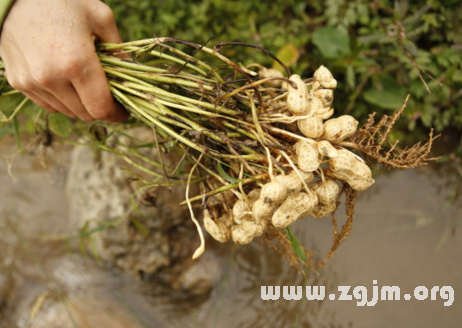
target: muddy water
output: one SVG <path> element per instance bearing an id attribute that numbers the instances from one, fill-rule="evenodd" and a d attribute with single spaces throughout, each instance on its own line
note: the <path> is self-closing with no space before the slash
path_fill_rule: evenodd
<path id="1" fill-rule="evenodd" d="M 9 177 L 4 159 L 0 164 L 0 265 L 0 327 L 249 327 L 460 327 L 462 316 L 459 303 L 462 290 L 462 202 L 449 203 L 453 185 L 445 186 L 444 180 L 430 169 L 400 172 L 379 176 L 373 188 L 363 193 L 358 202 L 353 231 L 324 269 L 320 269 L 305 281 L 276 254 L 263 244 L 256 243 L 245 247 L 226 247 L 209 241 L 207 257 L 221 268 L 220 280 L 207 295 L 192 296 L 172 291 L 156 283 L 155 278 L 142 282 L 114 271 L 78 254 L 70 252 L 65 243 L 50 240 L 51 236 L 69 233 L 66 222 L 67 210 L 64 189 L 67 158 L 64 151 L 51 156 L 57 160 L 44 170 L 34 156 L 22 156 L 15 159 L 12 171 L 17 180 Z M 373 279 L 377 286 L 399 286 L 402 294 L 412 293 L 415 286 L 453 286 L 455 297 L 453 305 L 445 308 L 442 298 L 422 300 L 378 301 L 375 306 L 358 307 L 355 300 L 348 301 L 328 300 L 321 301 L 291 300 L 263 301 L 260 297 L 261 286 L 310 285 L 326 286 L 326 294 L 334 293 L 338 296 L 337 286 L 365 286 L 369 293 L 367 300 L 372 299 Z M 332 226 L 329 220 L 308 219 L 297 223 L 293 230 L 307 248 L 316 251 L 319 259 L 328 251 L 331 241 Z M 1 155 L 10 154 L 14 148 L 1 146 Z"/>

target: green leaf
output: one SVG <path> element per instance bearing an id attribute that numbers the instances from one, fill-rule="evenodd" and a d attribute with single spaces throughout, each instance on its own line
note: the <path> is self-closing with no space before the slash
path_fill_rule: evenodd
<path id="1" fill-rule="evenodd" d="M 285 65 L 289 67 L 294 64 L 296 63 L 300 56 L 299 50 L 297 48 L 294 44 L 290 43 L 288 43 L 280 49 L 276 55 L 276 57 L 282 61 Z M 272 68 L 282 71 L 284 71 L 284 69 L 276 62 L 274 62 Z"/>
<path id="2" fill-rule="evenodd" d="M 149 231 L 148 230 L 139 220 L 133 217 L 132 216 L 131 221 L 138 232 L 144 236 L 145 237 L 147 236 Z"/>
<path id="3" fill-rule="evenodd" d="M 348 87 L 352 90 L 355 88 L 356 84 L 356 82 L 354 68 L 352 65 L 348 65 L 346 69 L 346 79 Z"/>
<path id="4" fill-rule="evenodd" d="M 244 180 L 242 179 L 243 180 L 237 179 L 236 179 L 228 175 L 223 168 L 222 163 L 223 162 L 217 162 L 217 170 L 221 177 L 222 177 L 226 180 L 232 183 L 238 183 L 242 181 Z"/>
<path id="5" fill-rule="evenodd" d="M 17 93 L 19 94 L 15 94 L 7 96 L 1 96 L 0 99 L 0 112 L 2 112 L 3 113 L 2 117 L 6 117 L 9 118 L 10 116 L 15 110 L 24 100 L 25 96 L 21 94 Z"/>
<path id="6" fill-rule="evenodd" d="M 8 120 L 7 116 L 5 116 L 3 112 L 0 110 L 0 122 L 7 122 Z"/>
<path id="7" fill-rule="evenodd" d="M 306 264 L 308 260 L 299 241 L 298 242 L 298 238 L 294 235 L 289 227 L 288 226 L 285 230 L 290 242 L 295 254 L 302 262 Z"/>
<path id="8" fill-rule="evenodd" d="M 68 138 L 71 134 L 72 129 L 72 125 L 71 120 L 67 117 L 60 113 L 53 113 L 55 114 L 50 114 L 49 119 L 49 127 L 51 131 L 59 137 L 64 138 Z"/>
<path id="9" fill-rule="evenodd" d="M 350 43 L 349 36 L 346 30 L 340 28 L 328 27 L 324 27 L 316 30 L 313 34 L 313 42 L 320 51 L 325 58 L 340 58 L 346 55 L 350 54 Z"/>
<path id="10" fill-rule="evenodd" d="M 378 77 L 378 81 L 377 85 L 366 91 L 363 95 L 365 100 L 374 105 L 376 105 L 382 108 L 394 110 L 402 107 L 404 100 L 406 96 L 406 90 L 402 87 L 392 78 L 387 75 L 382 75 Z"/>

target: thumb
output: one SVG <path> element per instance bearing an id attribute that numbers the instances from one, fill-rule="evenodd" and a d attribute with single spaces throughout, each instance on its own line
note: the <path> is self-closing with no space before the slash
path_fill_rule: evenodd
<path id="1" fill-rule="evenodd" d="M 98 1 L 99 5 L 91 13 L 91 20 L 92 32 L 97 41 L 111 43 L 121 43 L 122 40 L 119 34 L 114 15 L 112 9 L 103 3 Z"/>

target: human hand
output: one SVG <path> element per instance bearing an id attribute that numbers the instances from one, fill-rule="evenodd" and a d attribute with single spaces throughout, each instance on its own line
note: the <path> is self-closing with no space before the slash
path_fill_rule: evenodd
<path id="1" fill-rule="evenodd" d="M 0 39 L 0 54 L 4 62 L 7 79 L 11 86 L 23 93 L 38 105 L 51 112 L 60 112 L 72 118 L 79 118 L 85 121 L 102 120 L 112 122 L 124 121 L 129 114 L 115 101 L 110 92 L 104 72 L 95 50 L 94 40 L 113 43 L 121 42 L 112 11 L 108 6 L 98 0 L 16 0 L 4 23 Z"/>

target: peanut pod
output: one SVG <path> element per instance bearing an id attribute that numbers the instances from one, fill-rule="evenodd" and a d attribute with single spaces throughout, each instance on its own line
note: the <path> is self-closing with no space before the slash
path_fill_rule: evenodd
<path id="1" fill-rule="evenodd" d="M 340 190 L 339 186 L 335 180 L 331 178 L 326 178 L 324 182 L 321 180 L 314 183 L 309 187 L 318 195 L 319 204 L 324 206 L 336 203 L 337 196 Z"/>
<path id="2" fill-rule="evenodd" d="M 307 214 L 316 206 L 318 202 L 317 195 L 313 192 L 307 193 L 303 191 L 296 194 L 289 196 L 279 207 L 274 213 L 272 217 L 272 222 L 275 228 L 284 228 L 290 225 L 297 220 Z"/>
<path id="3" fill-rule="evenodd" d="M 329 163 L 333 176 L 347 183 L 354 189 L 359 191 L 367 189 L 375 182 L 372 177 L 372 173 L 369 167 L 359 158 L 351 152 L 345 149 L 338 149 L 338 156 L 329 160 Z"/>
<path id="4" fill-rule="evenodd" d="M 299 75 L 294 74 L 289 79 L 294 82 L 297 88 L 294 88 L 291 84 L 287 83 L 288 92 L 287 99 L 287 107 L 290 112 L 294 115 L 300 116 L 305 115 L 313 115 L 310 111 L 312 107 L 309 107 L 308 98 L 308 91 L 306 86 L 304 82 Z"/>
<path id="5" fill-rule="evenodd" d="M 313 172 L 319 167 L 320 163 L 320 158 L 318 150 L 315 144 L 309 142 L 305 140 L 299 140 L 295 145 L 296 152 L 298 165 L 300 169 L 306 172 Z"/>
<path id="6" fill-rule="evenodd" d="M 325 108 L 330 108 L 332 104 L 333 100 L 333 90 L 329 89 L 319 89 L 314 92 L 314 94 L 317 98 L 321 100 L 324 109 Z"/>
<path id="7" fill-rule="evenodd" d="M 306 137 L 315 139 L 320 138 L 323 134 L 324 130 L 324 126 L 323 121 L 321 118 L 314 116 L 298 120 L 297 123 L 299 129 L 301 133 L 305 135 Z"/>
<path id="8" fill-rule="evenodd" d="M 267 227 L 267 221 L 259 220 L 248 220 L 250 221 L 245 221 L 241 224 L 232 227 L 231 231 L 231 235 L 234 242 L 241 245 L 247 244 L 251 242 L 254 238 L 261 235 L 266 231 Z"/>
<path id="9" fill-rule="evenodd" d="M 331 142 L 340 142 L 346 138 L 354 134 L 356 131 L 358 125 L 358 121 L 351 116 L 347 115 L 344 115 L 337 118 L 328 120 L 324 124 L 324 132 L 322 138 Z"/>
<path id="10" fill-rule="evenodd" d="M 213 220 L 207 210 L 205 210 L 203 218 L 205 230 L 216 240 L 222 243 L 226 242 L 230 239 L 231 233 L 230 229 L 226 221 L 229 221 L 229 218 L 224 216 L 216 220 Z"/>
<path id="11" fill-rule="evenodd" d="M 275 69 L 269 69 L 265 67 L 263 67 L 259 69 L 258 73 L 260 78 L 279 77 L 284 77 L 283 73 Z M 280 87 L 282 84 L 282 80 L 272 80 L 264 83 L 272 87 Z"/>
<path id="12" fill-rule="evenodd" d="M 324 157 L 333 158 L 338 156 L 338 152 L 337 150 L 329 141 L 325 140 L 322 140 L 317 143 L 317 145 L 318 151 L 320 155 Z"/>
<path id="13" fill-rule="evenodd" d="M 336 209 L 336 204 L 334 203 L 330 203 L 332 204 L 322 205 L 318 205 L 313 208 L 309 213 L 310 216 L 317 218 L 322 218 L 327 216 L 334 212 Z"/>
<path id="14" fill-rule="evenodd" d="M 275 180 L 282 184 L 286 188 L 287 192 L 287 195 L 291 195 L 297 193 L 302 190 L 303 184 L 300 178 L 295 171 L 293 171 L 288 175 L 280 175 L 275 178 Z M 299 171 L 302 176 L 303 180 L 307 183 L 311 182 L 314 176 L 313 173 L 309 172 Z"/>
<path id="15" fill-rule="evenodd" d="M 320 89 L 332 89 L 336 88 L 337 84 L 337 82 L 334 78 L 332 74 L 325 66 L 321 65 L 315 72 L 313 76 L 315 82 L 313 85 L 313 89 L 316 91 Z"/>

